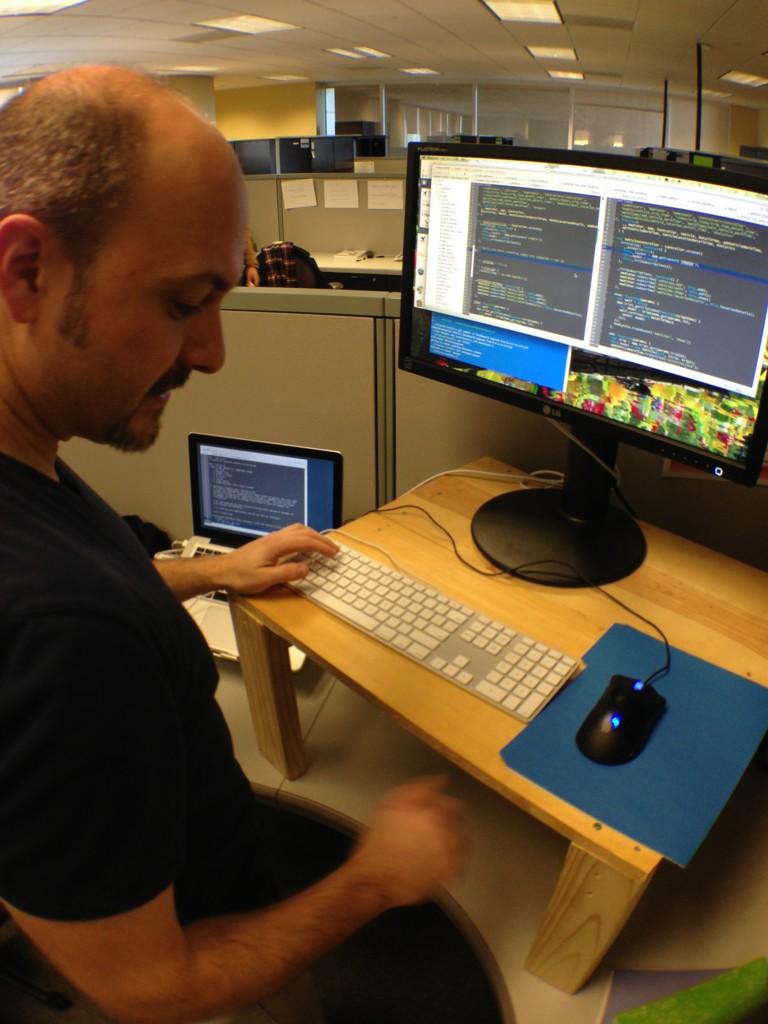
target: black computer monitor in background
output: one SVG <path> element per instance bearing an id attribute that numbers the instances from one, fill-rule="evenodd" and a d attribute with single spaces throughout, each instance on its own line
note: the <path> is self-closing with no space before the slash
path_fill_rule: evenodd
<path id="1" fill-rule="evenodd" d="M 282 174 L 297 173 L 310 173 L 312 169 L 312 160 L 311 137 L 286 137 L 277 139 L 277 150 L 278 156 L 277 161 L 278 173 Z"/>
<path id="2" fill-rule="evenodd" d="M 244 175 L 276 174 L 276 148 L 274 139 L 246 139 L 232 141 L 231 144 L 240 163 L 241 169 Z"/>
<path id="3" fill-rule="evenodd" d="M 313 173 L 332 172 L 351 172 L 354 168 L 355 145 L 353 137 L 323 136 L 311 138 L 311 169 Z"/>
<path id="4" fill-rule="evenodd" d="M 729 171 L 606 154 L 455 143 L 415 143 L 408 147 L 399 365 L 403 369 L 560 421 L 605 464 L 613 466 L 619 441 L 748 485 L 757 482 L 768 435 L 768 404 L 766 339 L 768 303 L 768 182 Z M 485 504 L 474 517 L 472 531 L 477 546 L 497 565 L 540 582 L 566 586 L 617 580 L 637 568 L 645 556 L 645 539 L 633 517 L 610 501 L 613 478 L 574 441 L 570 441 L 563 490 L 529 489 L 506 493 Z"/>

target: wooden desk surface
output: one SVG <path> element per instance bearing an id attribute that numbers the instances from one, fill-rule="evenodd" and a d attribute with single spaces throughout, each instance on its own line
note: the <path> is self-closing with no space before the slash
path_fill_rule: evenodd
<path id="1" fill-rule="evenodd" d="M 569 839 L 571 845 L 560 880 L 527 963 L 528 969 L 568 992 L 580 988 L 627 919 L 662 859 L 659 853 L 610 828 L 506 767 L 499 752 L 525 725 L 375 641 L 306 600 L 286 590 L 276 590 L 263 597 L 237 600 L 235 619 L 242 652 L 248 647 L 246 620 L 266 625 L 267 632 L 295 642 L 330 672 L 382 708 L 407 729 L 502 796 Z M 375 544 L 394 554 L 402 570 L 426 580 L 457 599 L 580 658 L 614 622 L 622 622 L 655 636 L 655 631 L 594 589 L 544 587 L 505 576 L 485 577 L 459 563 L 445 534 L 420 512 L 404 505 L 416 505 L 427 510 L 452 534 L 462 555 L 479 569 L 493 570 L 471 542 L 470 518 L 475 509 L 492 495 L 510 489 L 507 482 L 464 476 L 442 476 L 386 506 L 400 511 L 370 514 L 346 526 L 343 541 L 386 563 L 387 557 L 368 545 Z M 634 611 L 662 627 L 672 645 L 768 687 L 768 574 L 647 524 L 648 557 L 638 571 L 606 588 Z M 268 654 L 257 667 L 262 676 L 273 675 L 273 693 L 285 690 Z M 484 458 L 470 468 L 499 472 L 509 468 Z"/>
<path id="2" fill-rule="evenodd" d="M 261 620 L 277 633 L 294 640 L 317 661 L 386 710 L 418 736 L 522 808 L 565 835 L 647 873 L 660 856 L 607 827 L 598 827 L 592 818 L 507 769 L 498 751 L 525 726 L 376 642 L 304 599 L 282 591 L 248 602 Z M 671 644 L 768 686 L 768 574 L 647 525 L 648 557 L 640 569 L 608 590 L 665 630 Z M 386 562 L 385 556 L 362 542 L 369 541 L 393 552 L 404 570 L 432 582 L 450 595 L 580 658 L 613 622 L 624 622 L 655 636 L 652 630 L 595 590 L 543 587 L 506 577 L 485 578 L 458 562 L 446 537 L 419 511 L 404 509 L 396 514 L 371 514 L 346 527 L 368 555 Z M 477 551 L 469 535 L 469 516 L 485 499 L 508 488 L 503 482 L 447 475 L 392 503 L 389 508 L 412 502 L 429 510 L 456 538 L 461 553 L 480 569 L 493 569 Z M 501 472 L 505 466 L 485 458 L 472 466 Z M 343 542 L 356 546 L 348 535 Z"/>

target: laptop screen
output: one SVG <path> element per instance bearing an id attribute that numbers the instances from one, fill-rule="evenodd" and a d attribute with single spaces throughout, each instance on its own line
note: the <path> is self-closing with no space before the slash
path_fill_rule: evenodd
<path id="1" fill-rule="evenodd" d="M 217 544 L 235 546 L 298 521 L 320 531 L 340 526 L 341 519 L 342 477 L 342 455 L 334 451 L 199 434 L 189 434 L 190 472 L 194 531 Z"/>

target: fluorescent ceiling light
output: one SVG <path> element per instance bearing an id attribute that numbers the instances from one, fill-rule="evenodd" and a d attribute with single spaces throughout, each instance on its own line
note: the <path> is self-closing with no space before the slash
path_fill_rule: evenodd
<path id="1" fill-rule="evenodd" d="M 720 79 L 752 87 L 759 87 L 768 84 L 768 79 L 747 73 L 733 70 L 721 75 Z"/>
<path id="2" fill-rule="evenodd" d="M 158 73 L 173 75 L 177 74 L 184 75 L 213 75 L 222 73 L 224 69 L 208 65 L 190 65 L 186 66 L 180 65 L 175 65 L 164 69 L 160 68 L 156 69 Z"/>
<path id="3" fill-rule="evenodd" d="M 703 89 L 702 94 L 709 97 L 726 98 L 730 97 L 730 93 L 722 91 L 707 89 Z"/>
<path id="4" fill-rule="evenodd" d="M 413 75 L 437 75 L 439 72 L 429 68 L 423 67 L 412 67 L 410 68 L 400 68 L 399 70 L 405 73 Z"/>
<path id="5" fill-rule="evenodd" d="M 583 130 L 574 132 L 573 146 L 585 146 L 590 144 L 590 132 L 585 130 Z"/>
<path id="6" fill-rule="evenodd" d="M 34 15 L 51 14 L 63 9 L 87 2 L 87 0 L 1 0 L 0 5 L 0 16 Z"/>
<path id="7" fill-rule="evenodd" d="M 533 57 L 542 59 L 565 60 L 577 61 L 577 56 L 575 50 L 569 47 L 555 47 L 530 45 L 525 47 Z"/>
<path id="8" fill-rule="evenodd" d="M 279 74 L 275 75 L 266 75 L 261 77 L 269 80 L 285 82 L 307 81 L 308 80 L 305 76 L 301 76 L 290 74 Z"/>
<path id="9" fill-rule="evenodd" d="M 354 49 L 362 55 L 375 58 L 390 58 L 391 54 L 386 53 L 370 47 L 362 46 L 355 46 Z"/>
<path id="10" fill-rule="evenodd" d="M 548 70 L 548 75 L 553 78 L 572 79 L 582 80 L 584 76 L 582 72 L 568 71 Z"/>
<path id="11" fill-rule="evenodd" d="M 232 17 L 202 21 L 194 23 L 199 26 L 249 34 L 256 34 L 293 29 L 298 29 L 295 25 L 250 15 L 240 15 Z"/>
<path id="12" fill-rule="evenodd" d="M 345 58 L 357 60 L 364 59 L 364 54 L 342 48 L 329 48 L 324 52 L 326 52 L 345 57 Z"/>
<path id="13" fill-rule="evenodd" d="M 553 0 L 481 0 L 501 21 L 515 21 L 558 24 L 563 23 L 557 7 Z"/>

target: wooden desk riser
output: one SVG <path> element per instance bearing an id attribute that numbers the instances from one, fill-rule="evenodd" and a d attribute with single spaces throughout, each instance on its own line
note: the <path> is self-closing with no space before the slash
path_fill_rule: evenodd
<path id="1" fill-rule="evenodd" d="M 260 750 L 288 779 L 301 775 L 307 767 L 287 653 L 288 642 L 296 642 L 316 662 L 384 710 L 435 750 L 570 841 L 562 871 L 525 963 L 529 971 L 566 992 L 575 992 L 586 982 L 630 915 L 663 858 L 505 767 L 498 751 L 525 726 L 371 639 L 309 602 L 280 588 L 263 597 L 237 600 L 232 607 L 251 713 Z M 664 629 L 673 645 L 768 686 L 768 574 L 645 524 L 648 554 L 642 568 L 609 588 L 617 597 Z M 394 553 L 403 569 L 486 613 L 546 640 L 575 657 L 583 655 L 615 621 L 657 635 L 595 590 L 542 587 L 505 577 L 484 578 L 458 563 L 445 536 L 423 514 L 407 509 L 397 515 L 370 514 L 345 527 L 365 553 L 386 563 L 385 557 L 363 543 L 366 539 Z M 469 517 L 485 499 L 510 487 L 505 482 L 447 475 L 388 505 L 415 503 L 429 510 L 454 536 L 462 554 L 480 568 L 492 569 L 471 543 Z M 484 458 L 470 468 L 502 471 L 510 468 Z"/>

